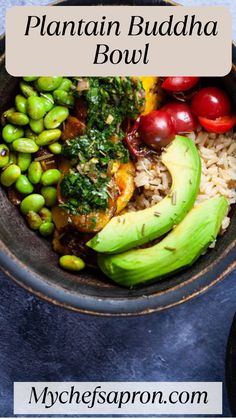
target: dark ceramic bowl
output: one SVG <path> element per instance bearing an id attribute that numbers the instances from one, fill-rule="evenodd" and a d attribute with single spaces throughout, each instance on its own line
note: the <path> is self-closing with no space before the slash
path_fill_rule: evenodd
<path id="1" fill-rule="evenodd" d="M 171 307 L 186 301 L 203 292 L 219 281 L 236 266 L 236 214 L 233 208 L 231 223 L 225 235 L 218 239 L 216 247 L 198 260 L 192 267 L 161 281 L 133 290 L 124 289 L 108 281 L 100 272 L 87 269 L 76 275 L 62 271 L 58 266 L 58 257 L 51 249 L 50 243 L 38 236 L 27 228 L 23 219 L 18 210 L 8 200 L 4 191 L 0 189 L 0 227 L 1 245 L 0 260 L 3 271 L 17 283 L 38 296 L 50 302 L 75 310 L 86 313 L 105 315 L 128 315 L 149 313 Z M 4 39 L 0 40 L 0 113 L 11 105 L 16 89 L 18 80 L 6 74 L 4 60 Z M 231 73 L 223 79 L 219 80 L 214 79 L 214 83 L 222 83 L 236 105 L 236 74 L 233 69 Z M 160 1 L 147 2 L 130 0 L 124 3 L 129 5 L 158 4 L 166 5 L 167 3 Z M 60 2 L 61 5 L 80 5 L 84 2 L 77 0 Z M 233 44 L 234 63 L 236 55 L 236 48 Z M 120 4 L 120 1 L 113 1 L 112 4 Z M 103 1 L 103 4 L 109 4 L 109 1 Z M 91 2 L 87 1 L 83 4 L 87 5 Z M 90 3 L 96 4 L 94 0 Z"/>

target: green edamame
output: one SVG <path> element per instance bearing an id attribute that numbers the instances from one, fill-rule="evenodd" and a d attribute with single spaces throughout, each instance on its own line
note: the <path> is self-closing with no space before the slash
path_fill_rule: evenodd
<path id="1" fill-rule="evenodd" d="M 43 118 L 36 120 L 30 119 L 29 124 L 32 131 L 36 134 L 40 134 L 44 129 L 44 122 Z M 37 139 L 37 136 L 36 137 Z"/>
<path id="2" fill-rule="evenodd" d="M 41 189 L 41 193 L 45 200 L 45 205 L 48 207 L 53 207 L 55 204 L 56 206 L 57 198 L 57 190 L 55 187 L 51 186 L 43 186 Z"/>
<path id="3" fill-rule="evenodd" d="M 27 115 L 23 113 L 15 111 L 16 112 L 12 112 L 7 115 L 7 120 L 12 124 L 22 126 L 27 125 L 29 123 L 29 119 Z"/>
<path id="4" fill-rule="evenodd" d="M 63 78 L 61 77 L 53 76 L 55 77 L 39 77 L 35 84 L 37 89 L 40 91 L 52 91 L 56 89 L 62 82 Z"/>
<path id="5" fill-rule="evenodd" d="M 25 133 L 25 138 L 30 139 L 34 141 L 36 141 L 37 137 L 38 137 L 36 133 L 35 132 L 34 133 L 32 129 L 28 128 L 26 128 Z M 33 122 L 37 122 L 39 121 L 35 121 Z"/>
<path id="6" fill-rule="evenodd" d="M 23 95 L 27 98 L 31 96 L 38 96 L 37 92 L 35 90 L 32 86 L 27 83 L 23 81 L 21 81 L 19 87 L 20 85 L 20 89 Z"/>
<path id="7" fill-rule="evenodd" d="M 62 106 L 55 106 L 51 111 L 50 110 L 46 116 L 45 115 L 44 122 L 45 128 L 50 129 L 54 129 L 59 127 L 62 122 L 66 120 L 69 115 L 69 112 L 67 108 Z"/>
<path id="8" fill-rule="evenodd" d="M 37 213 L 40 211 L 45 204 L 45 201 L 42 195 L 38 194 L 30 194 L 21 201 L 20 208 L 21 212 L 25 215 L 29 213 L 29 211 L 33 211 Z"/>
<path id="9" fill-rule="evenodd" d="M 24 135 L 24 131 L 22 128 L 14 126 L 15 125 L 10 124 L 6 124 L 3 128 L 2 132 L 2 136 L 5 142 L 10 143 L 19 138 L 23 137 Z"/>
<path id="10" fill-rule="evenodd" d="M 37 184 L 40 182 L 43 171 L 42 168 L 41 163 L 36 161 L 33 161 L 30 165 L 28 171 L 28 175 L 29 181 L 33 184 Z"/>
<path id="11" fill-rule="evenodd" d="M 27 114 L 27 99 L 22 95 L 18 94 L 17 96 L 16 94 L 15 100 L 15 104 L 17 111 L 21 112 L 22 113 Z"/>
<path id="12" fill-rule="evenodd" d="M 17 163 L 21 170 L 21 172 L 25 172 L 29 167 L 31 162 L 31 154 L 27 153 L 23 153 L 19 152 L 17 158 Z"/>
<path id="13" fill-rule="evenodd" d="M 17 164 L 17 156 L 15 152 L 11 151 L 10 150 L 9 160 L 8 164 Z"/>
<path id="14" fill-rule="evenodd" d="M 37 80 L 38 78 L 39 77 L 31 76 L 26 76 L 22 78 L 24 79 L 23 80 L 27 82 L 31 82 Z"/>
<path id="15" fill-rule="evenodd" d="M 64 269 L 74 271 L 78 271 L 82 270 L 85 266 L 85 265 L 84 261 L 80 258 L 76 256 L 72 255 L 65 255 L 61 257 L 60 256 L 59 262 L 60 266 Z"/>
<path id="16" fill-rule="evenodd" d="M 3 186 L 9 187 L 15 183 L 21 174 L 21 170 L 20 170 L 19 166 L 15 165 L 16 164 L 12 164 L 7 167 L 6 168 L 1 174 L 0 180 Z"/>
<path id="17" fill-rule="evenodd" d="M 41 182 L 43 186 L 49 186 L 55 184 L 57 184 L 60 178 L 61 174 L 59 170 L 57 169 L 48 169 L 43 173 L 41 178 Z"/>
<path id="18" fill-rule="evenodd" d="M 62 150 L 62 145 L 58 142 L 54 142 L 54 143 L 49 145 L 49 147 L 48 147 L 50 151 L 54 154 L 59 155 L 57 154 L 61 154 Z"/>
<path id="19" fill-rule="evenodd" d="M 63 78 L 62 82 L 59 86 L 58 89 L 64 90 L 64 91 L 68 92 L 70 91 L 72 86 L 72 82 L 71 80 L 67 78 Z"/>
<path id="20" fill-rule="evenodd" d="M 33 153 L 37 152 L 39 148 L 37 144 L 32 140 L 27 138 L 19 138 L 12 143 L 13 149 L 18 152 L 29 153 Z"/>
<path id="21" fill-rule="evenodd" d="M 9 148 L 4 144 L 0 144 L 0 168 L 2 168 L 6 166 L 9 162 Z"/>
<path id="22" fill-rule="evenodd" d="M 47 237 L 53 234 L 55 227 L 53 223 L 51 222 L 44 222 L 40 225 L 39 229 L 39 233 L 44 237 Z"/>
<path id="23" fill-rule="evenodd" d="M 40 97 L 34 96 L 32 96 L 28 98 L 27 103 L 27 112 L 30 118 L 34 120 L 38 120 L 44 117 L 46 111 L 44 103 L 44 100 Z"/>
<path id="24" fill-rule="evenodd" d="M 57 129 L 53 129 L 49 130 L 45 130 L 41 133 L 39 135 L 36 141 L 36 144 L 40 146 L 43 146 L 48 145 L 56 141 L 60 138 L 61 134 L 61 130 Z"/>
<path id="25" fill-rule="evenodd" d="M 54 101 L 53 96 L 49 93 L 40 93 L 40 95 L 44 102 L 44 106 L 47 113 L 48 112 L 52 109 L 54 105 Z"/>
<path id="26" fill-rule="evenodd" d="M 41 224 L 42 224 L 42 220 L 40 216 L 34 211 L 29 211 L 26 215 L 26 220 L 30 228 L 34 230 L 38 230 L 39 229 Z"/>
<path id="27" fill-rule="evenodd" d="M 53 97 L 56 103 L 59 105 L 71 107 L 73 107 L 75 103 L 75 100 L 73 94 L 61 89 L 56 89 L 53 93 Z"/>
<path id="28" fill-rule="evenodd" d="M 23 194 L 28 195 L 32 193 L 34 189 L 33 185 L 30 182 L 26 176 L 21 174 L 18 178 L 15 184 L 15 187 L 17 191 Z"/>
<path id="29" fill-rule="evenodd" d="M 7 124 L 7 116 L 16 111 L 16 109 L 12 107 L 12 108 L 9 109 L 4 112 L 3 113 L 1 116 L 1 125 L 4 126 Z"/>
<path id="30" fill-rule="evenodd" d="M 48 208 L 44 207 L 39 211 L 39 214 L 43 222 L 52 222 L 52 214 L 50 210 Z"/>

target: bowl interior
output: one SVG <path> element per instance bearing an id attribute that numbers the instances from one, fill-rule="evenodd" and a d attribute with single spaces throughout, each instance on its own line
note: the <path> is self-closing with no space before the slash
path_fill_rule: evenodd
<path id="1" fill-rule="evenodd" d="M 9 202 L 4 190 L 0 188 L 0 234 L 2 242 L 2 248 L 1 263 L 4 269 L 12 275 L 19 283 L 51 301 L 57 300 L 61 304 L 80 310 L 105 314 L 134 313 L 161 308 L 162 304 L 167 305 L 172 302 L 168 295 L 179 301 L 189 297 L 185 287 L 186 283 L 190 287 L 191 293 L 195 293 L 211 283 L 217 275 L 217 271 L 204 282 L 204 278 L 217 264 L 218 274 L 222 272 L 220 265 L 235 246 L 236 228 L 236 216 L 234 207 L 231 212 L 232 220 L 226 233 L 218 239 L 216 247 L 198 260 L 193 266 L 164 280 L 132 290 L 127 290 L 116 285 L 107 280 L 103 274 L 96 270 L 87 269 L 76 275 L 63 271 L 58 266 L 58 257 L 52 250 L 49 242 L 28 229 L 23 218 L 19 213 L 18 209 Z M 0 113 L 11 106 L 19 80 L 10 76 L 5 69 L 3 54 L 0 63 Z M 211 79 L 206 80 L 206 83 L 222 83 L 236 104 L 236 91 L 235 74 L 233 70 L 230 74 L 221 80 Z M 1 46 L 3 50 L 3 39 Z"/>

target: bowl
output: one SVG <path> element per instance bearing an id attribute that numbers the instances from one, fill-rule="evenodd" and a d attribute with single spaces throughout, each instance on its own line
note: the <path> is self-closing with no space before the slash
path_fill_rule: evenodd
<path id="1" fill-rule="evenodd" d="M 18 284 L 37 296 L 55 304 L 80 312 L 101 315 L 131 315 L 149 313 L 169 308 L 186 301 L 202 293 L 218 282 L 236 266 L 236 213 L 234 207 L 231 212 L 231 223 L 226 233 L 217 240 L 216 247 L 205 254 L 190 268 L 184 270 L 164 280 L 132 290 L 122 288 L 112 283 L 101 273 L 91 269 L 87 269 L 76 275 L 62 270 L 58 267 L 58 257 L 52 250 L 49 242 L 28 229 L 23 218 L 16 207 L 10 203 L 3 189 L 0 189 L 0 262 L 3 271 Z M 0 112 L 8 108 L 15 93 L 18 80 L 10 76 L 5 70 L 4 51 L 4 36 L 0 40 Z M 214 79 L 214 83 L 223 84 L 236 106 L 236 72 L 233 64 L 231 73 L 222 79 Z M 55 4 L 68 5 L 96 4 L 96 1 L 87 2 L 75 0 L 58 2 Z M 174 3 L 161 1 L 150 1 L 147 5 L 171 5 Z M 124 4 L 137 5 L 144 4 L 143 0 L 136 1 L 130 0 Z M 236 63 L 236 47 L 233 43 L 233 62 Z M 103 5 L 111 3 L 105 0 Z M 111 4 L 120 4 L 118 0 Z"/>

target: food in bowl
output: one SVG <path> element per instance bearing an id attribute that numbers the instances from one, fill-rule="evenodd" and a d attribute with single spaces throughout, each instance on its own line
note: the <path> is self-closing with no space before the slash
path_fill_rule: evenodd
<path id="1" fill-rule="evenodd" d="M 167 78 L 149 77 L 24 77 L 19 84 L 19 92 L 16 96 L 14 106 L 2 113 L 2 142 L 0 150 L 1 183 L 13 205 L 18 206 L 29 227 L 51 241 L 53 249 L 60 255 L 59 263 L 62 268 L 77 272 L 87 265 L 101 270 L 111 279 L 123 286 L 131 288 L 142 283 L 164 278 L 172 273 L 193 263 L 210 247 L 214 247 L 217 236 L 225 232 L 230 222 L 229 207 L 236 202 L 236 144 L 233 129 L 236 121 L 231 102 L 226 92 L 217 86 L 205 86 L 204 81 L 196 77 L 171 77 Z"/>

